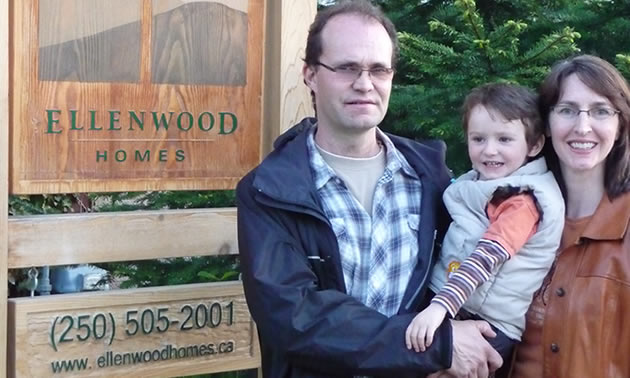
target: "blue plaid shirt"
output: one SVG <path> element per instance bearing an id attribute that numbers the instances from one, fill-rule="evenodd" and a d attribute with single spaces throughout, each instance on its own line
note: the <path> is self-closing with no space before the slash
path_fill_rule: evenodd
<path id="1" fill-rule="evenodd" d="M 365 211 L 333 169 L 324 161 L 315 144 L 313 127 L 307 141 L 310 164 L 317 190 L 325 213 L 330 222 L 338 240 L 346 289 L 347 293 L 361 302 L 387 316 L 396 315 L 411 275 L 417 263 L 418 249 L 418 232 L 420 219 L 421 183 L 417 174 L 387 136 L 377 129 L 377 136 L 386 149 L 386 166 L 383 174 L 378 182 L 374 193 L 372 215 Z"/>

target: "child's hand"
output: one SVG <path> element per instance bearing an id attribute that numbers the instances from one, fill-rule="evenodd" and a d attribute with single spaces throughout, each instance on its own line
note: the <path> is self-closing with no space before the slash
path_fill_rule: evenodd
<path id="1" fill-rule="evenodd" d="M 405 335 L 406 345 L 408 349 L 413 348 L 417 352 L 424 351 L 432 344 L 434 333 L 443 321 L 447 311 L 444 307 L 436 303 L 431 303 L 428 307 L 416 316 L 412 321 L 408 327 Z"/>

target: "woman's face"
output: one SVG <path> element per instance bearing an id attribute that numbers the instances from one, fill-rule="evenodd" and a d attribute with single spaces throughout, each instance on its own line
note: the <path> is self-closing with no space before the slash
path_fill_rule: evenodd
<path id="1" fill-rule="evenodd" d="M 618 135 L 619 123 L 618 113 L 603 119 L 596 119 L 592 116 L 594 112 L 589 115 L 585 111 L 579 112 L 574 118 L 551 111 L 549 118 L 549 123 L 552 145 L 558 156 L 563 174 L 575 173 L 581 175 L 585 173 L 597 173 L 603 176 L 606 159 L 611 150 Z M 562 85 L 560 98 L 554 108 L 558 111 L 566 113 L 567 109 L 580 110 L 599 110 L 599 113 L 608 110 L 616 110 L 606 98 L 593 91 L 580 80 L 574 73 L 567 77 Z"/>

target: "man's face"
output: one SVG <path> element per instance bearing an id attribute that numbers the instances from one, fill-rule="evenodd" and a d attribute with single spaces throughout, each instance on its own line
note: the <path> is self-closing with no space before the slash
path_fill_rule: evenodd
<path id="1" fill-rule="evenodd" d="M 303 72 L 307 84 L 315 94 L 318 123 L 318 128 L 325 129 L 329 134 L 338 135 L 360 134 L 378 125 L 386 115 L 392 83 L 391 75 L 385 79 L 373 77 L 366 71 L 354 78 L 348 78 L 319 65 L 310 67 L 305 65 Z M 392 52 L 393 48 L 392 43 L 384 27 L 375 20 L 352 14 L 343 14 L 331 18 L 322 31 L 322 54 L 319 59 L 322 64 L 335 68 L 346 66 L 357 66 L 364 69 L 377 68 L 391 68 Z"/>

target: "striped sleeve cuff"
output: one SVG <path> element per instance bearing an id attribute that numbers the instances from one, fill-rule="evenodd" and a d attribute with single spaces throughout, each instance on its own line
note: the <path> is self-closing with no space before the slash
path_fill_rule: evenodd
<path id="1" fill-rule="evenodd" d="M 504 247 L 498 242 L 486 239 L 480 239 L 475 250 L 461 265 L 458 270 L 452 273 L 444 287 L 435 296 L 432 301 L 445 307 L 451 317 L 455 316 L 461 307 L 478 287 L 489 279 L 493 271 L 510 258 L 510 255 Z"/>

